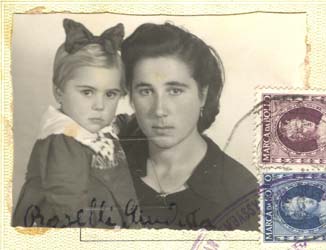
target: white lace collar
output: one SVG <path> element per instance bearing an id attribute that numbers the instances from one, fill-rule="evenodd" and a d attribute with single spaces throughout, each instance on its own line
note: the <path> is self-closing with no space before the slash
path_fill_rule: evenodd
<path id="1" fill-rule="evenodd" d="M 115 159 L 115 152 L 113 139 L 119 140 L 116 134 L 117 129 L 112 125 L 105 127 L 96 133 L 92 133 L 82 127 L 76 122 L 71 118 L 60 111 L 51 106 L 49 107 L 42 117 L 40 127 L 41 125 L 41 130 L 38 136 L 38 139 L 44 139 L 49 136 L 55 134 L 63 134 L 67 136 L 72 137 L 80 143 L 89 147 L 95 151 L 96 155 L 100 157 L 102 163 L 98 166 L 92 163 L 92 166 L 103 169 L 104 168 L 113 167 L 117 165 L 117 161 Z M 103 160 L 107 162 L 103 165 Z"/>

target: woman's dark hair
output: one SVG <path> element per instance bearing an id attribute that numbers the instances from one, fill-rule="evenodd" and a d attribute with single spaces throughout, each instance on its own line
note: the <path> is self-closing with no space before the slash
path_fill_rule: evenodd
<path id="1" fill-rule="evenodd" d="M 174 25 L 167 23 L 161 25 L 149 23 L 145 23 L 140 26 L 127 38 L 122 42 L 121 53 L 122 59 L 125 65 L 127 90 L 131 93 L 132 87 L 133 71 L 135 66 L 141 59 L 172 55 L 177 57 L 189 66 L 192 72 L 192 76 L 197 83 L 200 94 L 207 88 L 207 96 L 205 104 L 203 108 L 203 113 L 198 122 L 198 130 L 201 134 L 205 130 L 210 127 L 219 111 L 219 101 L 224 81 L 224 72 L 222 62 L 218 54 L 209 46 L 196 36 Z"/>

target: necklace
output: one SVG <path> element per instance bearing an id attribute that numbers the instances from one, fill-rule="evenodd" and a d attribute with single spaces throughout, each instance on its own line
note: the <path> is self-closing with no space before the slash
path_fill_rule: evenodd
<path id="1" fill-rule="evenodd" d="M 165 203 L 167 201 L 165 200 L 168 195 L 173 193 L 184 189 L 185 188 L 185 184 L 183 184 L 177 188 L 173 189 L 173 190 L 168 192 L 164 190 L 159 180 L 155 167 L 155 162 L 151 159 L 149 157 L 148 162 L 149 166 L 153 169 L 154 174 L 156 183 L 158 184 L 159 190 L 159 196 L 164 199 Z"/>
<path id="2" fill-rule="evenodd" d="M 158 184 L 159 190 L 159 196 L 165 199 L 168 194 L 168 193 L 164 191 L 161 185 L 159 180 L 155 169 L 153 159 L 152 161 L 149 157 L 148 162 L 150 166 L 153 170 L 155 178 L 156 183 Z"/>

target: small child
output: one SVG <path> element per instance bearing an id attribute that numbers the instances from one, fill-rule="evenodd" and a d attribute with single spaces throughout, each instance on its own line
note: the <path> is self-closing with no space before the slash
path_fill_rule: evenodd
<path id="1" fill-rule="evenodd" d="M 132 180 L 129 172 L 125 155 L 121 147 L 112 122 L 115 116 L 117 105 L 121 95 L 125 94 L 124 81 L 124 68 L 118 51 L 124 35 L 124 28 L 121 23 L 107 30 L 99 37 L 93 35 L 81 24 L 66 18 L 63 23 L 66 34 L 66 41 L 57 51 L 54 64 L 53 87 L 54 96 L 61 107 L 58 110 L 50 106 L 44 115 L 41 124 L 41 131 L 35 144 L 29 161 L 25 183 L 22 189 L 13 217 L 12 226 L 71 227 L 132 227 L 132 217 L 126 217 L 127 211 L 135 211 L 137 207 L 137 201 Z"/>

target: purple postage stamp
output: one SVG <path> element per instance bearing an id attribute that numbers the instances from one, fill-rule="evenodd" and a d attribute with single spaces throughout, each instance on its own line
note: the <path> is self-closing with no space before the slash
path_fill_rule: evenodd
<path id="1" fill-rule="evenodd" d="M 296 164 L 326 164 L 326 95 L 304 94 L 266 94 L 262 94 L 261 119 L 262 128 L 261 141 L 261 163 Z"/>

